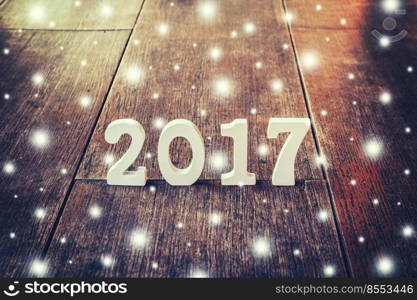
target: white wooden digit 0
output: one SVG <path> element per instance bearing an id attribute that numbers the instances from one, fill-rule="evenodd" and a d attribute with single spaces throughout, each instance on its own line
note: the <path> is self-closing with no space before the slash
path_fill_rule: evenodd
<path id="1" fill-rule="evenodd" d="M 159 139 L 158 150 L 158 161 L 161 173 L 166 181 L 170 184 L 176 186 L 180 186 L 191 185 L 198 180 L 203 170 L 205 159 L 204 141 L 198 128 L 190 121 L 183 119 L 179 119 L 169 122 L 164 128 Z M 191 146 L 192 152 L 192 160 L 188 168 L 180 169 L 174 166 L 170 157 L 169 148 L 172 141 L 178 137 L 182 137 L 188 140 Z"/>
<path id="2" fill-rule="evenodd" d="M 146 175 L 146 167 L 139 167 L 137 171 L 126 171 L 135 160 L 139 154 L 143 145 L 145 138 L 145 132 L 141 124 L 135 120 L 131 119 L 120 119 L 110 123 L 106 129 L 105 134 L 105 139 L 107 143 L 114 144 L 118 142 L 122 135 L 127 134 L 131 136 L 131 143 L 126 153 L 122 156 L 120 160 L 113 165 L 109 170 L 107 176 L 107 183 L 110 185 L 139 186 L 144 186 L 147 180 Z"/>
<path id="3" fill-rule="evenodd" d="M 232 171 L 221 175 L 221 181 L 222 185 L 256 185 L 256 177 L 254 173 L 250 173 L 247 171 L 248 149 L 248 127 L 246 119 L 235 119 L 234 121 L 228 124 L 221 124 L 221 135 L 233 138 L 234 144 L 233 156 L 234 166 Z"/>
<path id="4" fill-rule="evenodd" d="M 288 132 L 290 133 L 278 157 L 272 176 L 272 184 L 280 186 L 291 186 L 295 185 L 294 167 L 296 155 L 301 144 L 310 127 L 310 119 L 306 118 L 270 118 L 267 133 L 268 138 L 276 138 L 281 133 Z"/>

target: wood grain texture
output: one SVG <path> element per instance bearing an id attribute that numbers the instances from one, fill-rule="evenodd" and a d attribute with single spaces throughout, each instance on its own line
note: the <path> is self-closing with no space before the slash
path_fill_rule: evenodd
<path id="1" fill-rule="evenodd" d="M 334 265 L 338 276 L 346 276 L 332 217 L 325 222 L 318 221 L 317 215 L 320 210 L 331 211 L 325 184 L 319 181 L 313 181 L 293 187 L 281 188 L 262 183 L 252 187 L 227 187 L 211 182 L 201 182 L 189 187 L 172 187 L 164 182 L 154 182 L 155 192 L 148 187 L 120 187 L 108 186 L 102 181 L 82 181 L 76 182 L 46 258 L 49 263 L 49 275 L 63 277 L 188 277 L 197 269 L 204 270 L 211 277 L 323 277 L 324 265 Z M 256 257 L 252 251 L 253 243 L 258 237 L 266 237 L 270 243 L 270 251 L 266 257 Z M 140 228 L 146 232 L 149 241 L 144 248 L 136 249 L 130 244 L 131 232 Z M 110 255 L 114 261 L 112 267 L 104 268 L 100 262 L 103 255 Z M 96 219 L 90 218 L 89 209 L 94 206 L 101 207 L 101 217 Z M 210 215 L 214 212 L 221 214 L 221 223 L 215 227 L 210 221 Z M 293 254 L 294 249 L 299 249 L 301 254 L 297 256 Z M 158 268 L 152 268 L 153 261 L 158 264 Z M 183 223 L 183 228 L 178 228 L 178 223 Z M 66 243 L 61 243 L 62 238 L 66 238 Z"/>
<path id="2" fill-rule="evenodd" d="M 199 14 L 198 1 L 183 1 L 171 6 L 165 1 L 149 1 L 145 3 L 111 92 L 77 177 L 95 179 L 105 179 L 108 168 L 103 160 L 107 152 L 117 159 L 127 150 L 130 139 L 124 136 L 114 147 L 104 141 L 104 129 L 114 120 L 121 118 L 132 118 L 138 120 L 145 129 L 147 137 L 140 155 L 133 167 L 146 166 L 151 179 L 161 179 L 156 157 L 156 152 L 160 131 L 154 127 L 154 122 L 159 119 L 167 121 L 183 118 L 193 121 L 200 129 L 205 139 L 207 159 L 201 179 L 220 179 L 220 175 L 232 168 L 232 139 L 220 137 L 220 124 L 230 122 L 237 118 L 247 118 L 249 123 L 249 171 L 256 173 L 258 179 L 270 179 L 278 153 L 285 139 L 284 135 L 278 140 L 266 140 L 267 121 L 272 117 L 306 117 L 307 113 L 296 70 L 295 60 L 291 51 L 283 49 L 282 45 L 290 42 L 286 25 L 276 21 L 276 16 L 282 13 L 281 2 L 257 1 L 255 6 L 251 1 L 237 1 L 218 2 L 218 18 L 207 22 Z M 315 162 L 316 154 L 311 131 L 304 141 L 297 156 L 296 180 L 321 179 L 322 175 Z M 172 144 L 172 161 L 180 167 L 185 167 L 191 159 L 191 153 L 184 139 L 177 139 Z M 212 82 L 223 75 L 233 81 L 234 88 L 229 98 L 223 98 L 215 93 Z M 218 152 L 224 153 L 227 163 L 224 168 L 216 169 L 211 158 Z M 273 79 L 281 79 L 285 86 L 280 94 L 271 92 L 270 85 Z M 129 84 L 129 74 L 134 77 L 135 66 L 144 72 L 139 83 Z M 220 48 L 224 55 L 217 61 L 213 61 L 209 53 L 214 46 Z M 269 154 L 262 157 L 257 153 L 258 147 L 262 142 L 270 146 Z M 243 28 L 246 22 L 252 22 L 256 28 L 254 34 L 246 34 Z M 168 24 L 168 34 L 162 37 L 158 32 L 159 24 Z M 256 69 L 256 62 L 261 62 L 262 68 Z M 155 93 L 159 94 L 159 99 L 152 99 Z M 231 37 L 232 31 L 236 31 L 237 37 Z M 256 114 L 251 114 L 252 107 L 257 110 Z M 145 158 L 145 153 L 150 153 L 151 158 Z M 179 65 L 179 70 L 175 70 L 175 65 Z M 204 109 L 206 116 L 200 115 Z"/>
<path id="3" fill-rule="evenodd" d="M 27 271 L 27 265 L 35 255 L 39 254 L 48 236 L 80 160 L 93 126 L 95 122 L 124 47 L 127 41 L 128 33 L 122 31 L 109 33 L 91 32 L 33 32 L 4 31 L 0 33 L 1 49 L 7 47 L 10 51 L 9 55 L 4 55 L 0 61 L 1 76 L 0 83 L 1 98 L 0 105 L 0 148 L 0 159 L 2 170 L 0 177 L 0 257 L 0 276 L 15 276 Z M 45 216 L 39 219 L 34 216 L 38 208 L 45 209 Z M 80 99 L 87 95 L 91 101 L 85 108 L 81 105 Z M 7 174 L 7 163 L 12 163 L 15 167 L 15 173 Z M 87 64 L 82 67 L 80 60 L 87 58 Z M 15 238 L 10 238 L 10 232 L 15 233 Z M 39 84 L 34 83 L 34 75 Z"/>
<path id="4" fill-rule="evenodd" d="M 412 32 L 402 41 L 393 44 L 387 48 L 381 48 L 377 40 L 373 38 L 368 30 L 342 30 L 320 29 L 323 19 L 318 18 L 317 24 L 309 28 L 299 28 L 295 26 L 292 30 L 298 55 L 301 61 L 305 51 L 315 52 L 319 60 L 319 67 L 313 71 L 301 66 L 313 120 L 321 149 L 328 161 L 327 171 L 351 262 L 354 276 L 417 276 L 417 254 L 415 231 L 405 238 L 403 231 L 407 225 L 415 229 L 417 208 L 415 198 L 417 157 L 415 151 L 417 144 L 414 130 L 417 126 L 415 101 L 417 94 L 415 73 L 407 73 L 407 67 L 412 66 L 416 59 L 416 35 Z M 378 272 L 377 263 L 381 257 L 390 257 L 394 265 L 392 272 L 385 274 Z M 380 100 L 380 94 L 388 90 L 392 97 L 391 103 L 384 105 Z M 380 153 L 369 151 L 366 146 L 372 141 L 381 147 Z M 366 10 L 361 13 L 372 19 L 377 17 L 374 10 Z M 352 80 L 347 79 L 349 72 L 356 77 Z M 357 242 L 360 236 L 364 237 L 365 243 Z M 415 19 L 415 15 L 409 14 L 410 22 Z M 307 14 L 299 15 L 300 19 L 308 18 Z M 338 12 L 345 14 L 354 12 L 346 10 Z M 321 115 L 322 110 L 329 112 L 326 116 Z M 404 171 L 408 169 L 412 173 L 407 176 Z M 287 1 L 289 11 L 292 1 Z M 351 180 L 356 180 L 356 185 L 351 185 Z M 410 133 L 405 132 L 407 127 L 411 129 Z M 335 3 L 333 9 L 340 9 Z M 374 199 L 378 199 L 378 204 L 374 204 Z"/>
<path id="5" fill-rule="evenodd" d="M 143 2 L 142 0 L 124 0 L 112 1 L 98 0 L 76 1 L 42 0 L 44 1 L 20 0 L 5 0 L 0 7 L 0 28 L 27 29 L 73 30 L 97 30 L 132 29 Z M 80 1 L 80 5 L 75 4 Z"/>
<path id="6" fill-rule="evenodd" d="M 404 9 L 407 14 L 397 14 L 388 10 L 384 9 L 384 2 L 390 1 L 376 0 L 371 1 L 355 0 L 348 0 L 336 1 L 332 0 L 314 1 L 292 0 L 280 0 L 287 5 L 289 13 L 293 16 L 291 24 L 292 28 L 309 28 L 332 29 L 342 30 L 347 29 L 357 29 L 370 30 L 377 29 L 383 32 L 387 32 L 382 25 L 384 19 L 390 16 L 396 20 L 398 27 L 392 31 L 397 34 L 401 29 L 409 30 L 417 25 L 415 19 L 408 16 L 415 15 L 416 11 L 415 1 L 409 0 L 398 1 L 399 5 L 398 9 Z M 320 8 L 316 7 L 320 4 Z M 371 10 L 372 14 L 368 14 Z"/>

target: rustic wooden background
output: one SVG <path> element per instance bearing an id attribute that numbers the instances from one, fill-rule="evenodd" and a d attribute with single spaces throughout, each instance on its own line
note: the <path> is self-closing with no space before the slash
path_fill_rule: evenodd
<path id="1" fill-rule="evenodd" d="M 416 212 L 417 120 L 417 92 L 416 13 L 413 1 L 405 1 L 406 14 L 396 16 L 398 27 L 387 35 L 403 29 L 409 32 L 405 39 L 384 48 L 371 34 L 372 29 L 384 30 L 380 24 L 387 16 L 381 7 L 383 1 L 217 0 L 57 1 L 2 0 L 0 4 L 0 160 L 3 170 L 0 176 L 0 274 L 4 277 L 29 276 L 54 276 L 189 277 L 196 273 L 213 277 L 324 277 L 417 276 Z M 191 187 L 172 187 L 162 180 L 155 154 L 160 130 L 154 127 L 155 120 L 172 120 L 177 118 L 189 119 L 197 125 L 206 139 L 207 162 L 200 181 Z M 135 166 L 146 165 L 152 179 L 147 187 L 115 187 L 106 185 L 106 158 L 110 152 L 117 158 L 126 150 L 130 139 L 124 138 L 114 147 L 104 142 L 104 131 L 109 122 L 119 118 L 135 118 L 145 127 L 147 139 Z M 266 140 L 266 127 L 270 117 L 310 117 L 312 129 L 300 148 L 296 163 L 296 187 L 274 187 L 269 183 L 275 160 L 285 138 Z M 248 118 L 250 135 L 249 170 L 257 174 L 258 184 L 253 187 L 226 187 L 219 184 L 220 175 L 230 167 L 232 140 L 220 136 L 219 126 L 236 118 Z M 213 93 L 211 81 L 219 75 L 234 79 L 233 93 L 225 99 Z M 178 166 L 186 166 L 190 159 L 190 152 L 184 139 L 173 142 L 172 159 Z M 129 235 L 136 227 L 145 230 L 148 238 L 145 248 L 135 249 L 129 244 Z M 230 159 L 223 170 L 213 168 L 210 157 L 221 150 Z M 268 253 L 260 258 L 252 249 L 258 237 L 269 241 Z M 382 147 L 381 154 L 369 157 L 363 146 L 374 138 Z M 48 134 L 50 142 L 44 147 L 34 147 L 30 140 L 39 132 Z M 216 18 L 208 19 L 200 14 L 205 3 L 217 4 Z M 137 85 L 131 83 L 127 74 L 139 65 L 144 76 Z M 269 84 L 275 78 L 281 79 L 285 87 L 278 93 L 271 91 Z M 208 53 L 214 46 L 223 50 L 222 58 L 214 62 Z M 384 105 L 378 98 L 383 91 L 391 91 L 392 102 Z M 267 156 L 257 155 L 257 146 L 266 143 L 270 150 Z M 91 207 L 100 207 L 102 216 L 93 219 L 89 214 Z M 210 215 L 217 212 L 222 216 L 220 224 L 210 223 Z M 257 26 L 251 35 L 243 28 L 248 21 Z M 160 24 L 167 24 L 169 30 L 164 36 L 158 31 Z M 318 60 L 316 68 L 309 67 L 308 55 Z M 84 106 L 78 101 L 87 94 L 91 102 Z M 33 83 L 34 74 L 42 74 L 43 82 Z M 317 156 L 326 157 L 326 164 L 317 164 Z M 381 260 L 391 272 L 381 272 Z"/>

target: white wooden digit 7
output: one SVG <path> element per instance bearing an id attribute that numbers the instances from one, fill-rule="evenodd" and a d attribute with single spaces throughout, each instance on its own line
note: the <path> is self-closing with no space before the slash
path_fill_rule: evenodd
<path id="1" fill-rule="evenodd" d="M 111 144 L 115 144 L 118 142 L 122 135 L 127 134 L 131 136 L 131 143 L 126 153 L 122 156 L 120 160 L 113 165 L 109 170 L 107 176 L 107 183 L 110 185 L 139 186 L 144 186 L 146 183 L 146 167 L 139 167 L 137 171 L 126 171 L 140 153 L 145 139 L 145 132 L 141 124 L 135 120 L 131 119 L 120 119 L 110 123 L 106 129 L 105 134 L 105 141 Z"/>
<path id="2" fill-rule="evenodd" d="M 279 133 L 290 132 L 290 133 L 278 157 L 272 176 L 272 184 L 280 186 L 291 186 L 295 185 L 294 167 L 295 163 L 295 159 L 300 145 L 308 131 L 311 124 L 310 119 L 306 118 L 270 118 L 267 133 L 268 138 L 276 138 Z"/>
<path id="3" fill-rule="evenodd" d="M 248 157 L 247 153 L 248 149 L 248 127 L 246 119 L 235 119 L 232 123 L 226 124 L 221 124 L 221 135 L 233 138 L 234 144 L 233 156 L 234 166 L 232 171 L 221 175 L 221 185 L 255 185 L 256 181 L 256 177 L 254 173 L 249 173 L 247 170 L 247 163 Z"/>
<path id="4" fill-rule="evenodd" d="M 159 139 L 158 150 L 158 161 L 161 173 L 165 179 L 169 184 L 177 186 L 182 185 L 191 185 L 198 180 L 203 170 L 205 159 L 205 155 L 204 142 L 200 132 L 196 126 L 190 121 L 183 119 L 178 119 L 168 123 L 164 128 Z M 182 137 L 188 140 L 191 146 L 192 152 L 192 160 L 189 166 L 183 169 L 179 169 L 174 166 L 170 158 L 169 147 L 173 139 L 178 137 Z"/>

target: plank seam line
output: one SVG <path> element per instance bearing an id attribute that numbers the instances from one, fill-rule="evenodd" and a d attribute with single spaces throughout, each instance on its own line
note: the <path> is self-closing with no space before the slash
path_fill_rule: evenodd
<path id="1" fill-rule="evenodd" d="M 334 217 L 336 230 L 339 240 L 339 244 L 341 251 L 343 260 L 345 264 L 346 269 L 348 277 L 353 277 L 353 272 L 343 234 L 335 203 L 334 197 L 327 172 L 322 164 L 321 168 L 330 200 L 332 211 Z M 292 31 L 291 26 L 287 21 L 287 29 L 289 34 L 294 56 L 296 63 L 297 71 L 299 78 L 305 103 L 308 116 L 312 122 L 312 133 L 315 144 L 316 150 L 319 155 L 322 153 L 317 133 L 315 127 L 314 116 L 313 116 L 303 74 L 300 65 L 300 63 L 295 43 L 294 37 Z M 285 14 L 287 13 L 287 9 L 286 0 L 282 0 L 281 3 Z"/>
<path id="2" fill-rule="evenodd" d="M 0 9 L 4 8 L 2 7 L 5 6 L 8 1 L 8 0 L 1 1 L 1 0 L 0 1 Z"/>
<path id="3" fill-rule="evenodd" d="M 76 181 L 77 174 L 89 145 L 92 136 L 97 126 L 100 117 L 106 103 L 109 95 L 114 83 L 117 74 L 127 49 L 128 45 L 129 45 L 133 35 L 134 29 L 135 28 L 140 16 L 146 0 L 144 0 L 140 8 L 133 27 L 131 30 L 128 38 L 123 49 L 115 69 L 113 77 L 109 85 L 109 87 L 104 97 L 104 100 L 98 112 L 97 117 L 88 136 L 87 140 L 77 165 L 73 176 L 70 184 L 67 190 L 57 216 L 52 227 L 45 245 L 42 252 L 41 257 L 43 260 L 46 256 L 52 242 L 52 240 L 58 227 L 59 223 L 65 209 L 68 200 Z"/>
<path id="4" fill-rule="evenodd" d="M 106 179 L 100 178 L 75 178 L 75 181 L 83 182 L 106 182 Z M 325 182 L 325 180 L 323 179 L 305 179 L 303 180 L 296 180 L 296 182 L 295 186 L 299 186 L 310 182 Z M 198 179 L 194 184 L 211 182 L 212 183 L 221 183 L 221 179 Z M 164 179 L 148 179 L 147 181 L 148 183 L 159 182 L 166 182 L 166 180 Z M 271 179 L 261 179 L 256 181 L 258 183 L 262 183 L 271 182 Z M 290 188 L 294 186 L 292 186 L 275 186 L 278 188 Z M 147 185 L 143 186 L 124 186 L 127 187 L 147 187 Z M 187 187 L 185 186 L 177 186 L 180 187 Z M 250 188 L 252 186 L 245 186 Z M 236 187 L 234 186 L 229 186 L 232 187 Z"/>
<path id="5" fill-rule="evenodd" d="M 17 54 L 14 55 L 16 55 L 16 59 L 19 60 L 20 58 L 21 53 L 25 50 L 26 50 L 28 46 L 34 37 L 35 37 L 36 33 L 31 33 L 31 35 L 23 46 L 18 50 Z"/>
<path id="6" fill-rule="evenodd" d="M 371 30 L 366 27 L 345 27 L 341 28 L 326 26 L 318 26 L 312 27 L 308 25 L 302 25 L 296 24 L 298 25 L 292 25 L 292 28 L 296 29 L 311 30 L 323 30 L 342 31 L 363 31 L 368 32 Z"/>
<path id="7" fill-rule="evenodd" d="M 100 28 L 92 29 L 47 29 L 27 28 L 16 28 L 12 27 L 14 28 L 0 28 L 0 31 L 21 31 L 32 32 L 30 31 L 39 32 L 122 32 L 133 31 L 133 27 L 132 29 L 127 28 L 113 29 L 106 29 Z"/>

